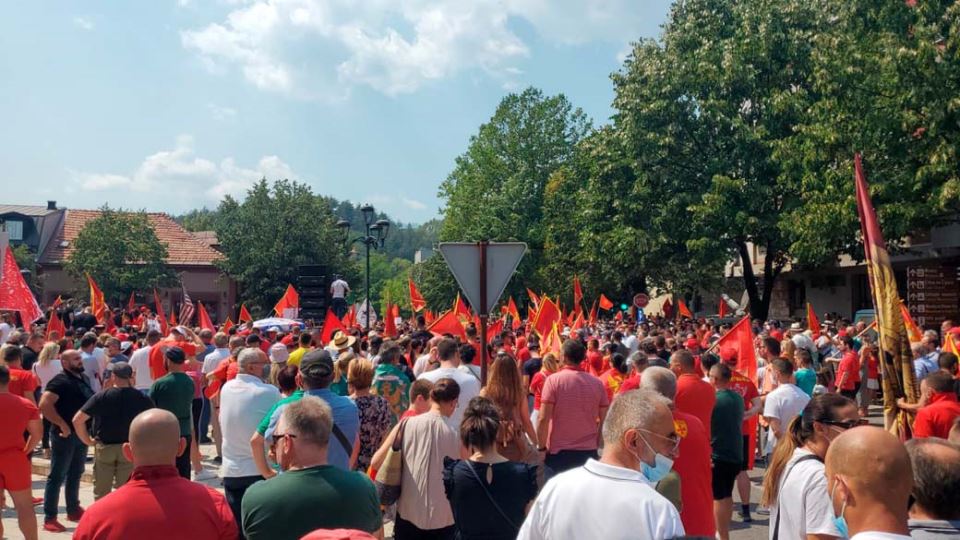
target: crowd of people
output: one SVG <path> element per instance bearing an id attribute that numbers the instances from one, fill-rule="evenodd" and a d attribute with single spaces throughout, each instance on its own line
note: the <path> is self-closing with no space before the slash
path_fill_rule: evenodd
<path id="1" fill-rule="evenodd" d="M 0 492 L 8 493 L 25 539 L 38 538 L 35 505 L 42 505 L 44 531 L 66 532 L 62 519 L 76 523 L 75 539 L 167 538 L 321 539 L 382 537 L 389 522 L 395 539 L 728 538 L 735 509 L 749 526 L 757 513 L 768 517 L 770 539 L 849 538 L 960 538 L 960 382 L 957 357 L 944 349 L 944 337 L 960 330 L 949 321 L 913 345 L 920 401 L 897 403 L 913 417 L 913 439 L 906 443 L 867 422 L 871 407 L 881 396 L 880 352 L 872 329 L 839 320 L 811 330 L 801 322 L 753 321 L 757 370 L 746 372 L 737 350 L 716 346 L 729 328 L 709 320 L 617 319 L 561 331 L 562 343 L 549 343 L 520 320 L 482 344 L 474 323 L 465 320 L 463 335 L 434 334 L 421 318 L 398 322 L 396 335 L 387 336 L 384 327 L 342 329 L 325 342 L 318 326 L 254 328 L 250 323 L 215 331 L 176 326 L 164 333 L 147 307 L 122 315 L 108 333 L 88 309 L 63 314 L 65 335 L 15 327 L 8 313 L 0 326 Z M 37 454 L 51 460 L 42 497 L 33 496 L 30 461 Z M 92 446 L 94 505 L 81 507 L 79 484 Z M 205 445 L 222 489 L 205 486 L 217 480 L 203 466 Z M 761 481 L 763 497 L 751 502 L 751 487 Z M 485 385 L 479 363 L 488 356 Z M 59 515 L 62 492 L 67 515 Z"/>

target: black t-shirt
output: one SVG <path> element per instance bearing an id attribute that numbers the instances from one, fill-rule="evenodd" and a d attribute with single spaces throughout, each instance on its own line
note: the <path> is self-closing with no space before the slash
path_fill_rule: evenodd
<path id="1" fill-rule="evenodd" d="M 48 383 L 45 390 L 57 395 L 58 399 L 54 405 L 55 410 L 66 423 L 71 423 L 74 416 L 94 393 L 86 376 L 82 374 L 75 374 L 65 371 L 54 376 Z M 59 427 L 53 426 L 55 433 L 59 433 Z"/>
<path id="2" fill-rule="evenodd" d="M 671 354 L 669 350 L 664 349 L 662 350 L 658 350 L 656 353 L 658 357 L 667 362 L 669 362 Z"/>
<path id="3" fill-rule="evenodd" d="M 533 357 L 523 363 L 522 369 L 524 374 L 530 379 L 532 380 L 533 376 L 542 368 L 542 357 Z"/>
<path id="4" fill-rule="evenodd" d="M 450 503 L 459 537 L 514 540 L 525 517 L 524 512 L 526 505 L 537 495 L 536 466 L 513 462 L 505 462 L 492 465 L 478 462 L 455 460 L 444 458 L 443 478 L 446 495 Z M 486 484 L 487 470 L 493 468 L 492 483 Z M 495 500 L 499 510 L 494 506 L 491 497 Z"/>
<path id="5" fill-rule="evenodd" d="M 93 429 L 91 436 L 104 444 L 120 444 L 128 441 L 129 427 L 134 418 L 143 411 L 154 407 L 153 401 L 138 390 L 130 387 L 122 388 L 109 388 L 94 395 L 84 404 L 81 410 L 93 418 Z"/>
<path id="6" fill-rule="evenodd" d="M 38 353 L 34 351 L 28 346 L 21 347 L 22 361 L 22 370 L 30 371 L 33 365 L 37 361 Z"/>
<path id="7" fill-rule="evenodd" d="M 97 325 L 97 321 L 95 317 L 91 314 L 86 313 L 82 313 L 76 316 L 75 316 L 72 322 L 72 328 L 83 328 L 87 330 L 91 329 Z"/>

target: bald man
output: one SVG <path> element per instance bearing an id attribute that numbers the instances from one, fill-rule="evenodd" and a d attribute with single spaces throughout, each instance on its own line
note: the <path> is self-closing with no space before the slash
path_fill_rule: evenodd
<path id="1" fill-rule="evenodd" d="M 140 540 L 163 540 L 171 538 L 183 538 L 235 540 L 238 536 L 238 529 L 230 509 L 224 497 L 214 489 L 181 477 L 175 465 L 177 457 L 185 451 L 186 446 L 177 417 L 169 411 L 155 408 L 139 414 L 131 423 L 128 442 L 123 445 L 123 453 L 134 465 L 134 471 L 126 484 L 98 501 L 85 512 L 74 535 L 75 539 L 119 540 L 126 538 L 136 538 Z"/>
<path id="2" fill-rule="evenodd" d="M 833 440 L 826 454 L 825 471 L 838 528 L 847 537 L 858 540 L 906 540 L 910 538 L 908 527 L 908 500 L 913 484 L 912 468 L 909 455 L 897 437 L 879 428 L 863 426 L 850 429 Z"/>

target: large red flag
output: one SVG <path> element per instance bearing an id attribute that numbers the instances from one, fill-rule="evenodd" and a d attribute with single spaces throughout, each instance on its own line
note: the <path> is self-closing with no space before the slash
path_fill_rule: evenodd
<path id="1" fill-rule="evenodd" d="M 575 312 L 580 311 L 583 298 L 583 294 L 581 284 L 577 275 L 575 275 L 573 279 L 573 294 L 574 304 L 573 311 Z"/>
<path id="2" fill-rule="evenodd" d="M 728 307 L 724 299 L 721 296 L 719 303 L 718 314 L 718 318 L 723 318 L 727 316 L 728 312 Z"/>
<path id="3" fill-rule="evenodd" d="M 418 290 L 412 278 L 408 278 L 408 285 L 411 304 L 412 308 L 415 313 L 425 309 L 426 305 L 426 301 Z"/>
<path id="4" fill-rule="evenodd" d="M 462 341 L 466 341 L 466 336 L 463 324 L 461 322 L 459 316 L 452 310 L 446 312 L 438 317 L 427 329 L 436 336 L 447 334 L 459 337 Z"/>
<path id="5" fill-rule="evenodd" d="M 384 335 L 392 338 L 398 336 L 398 331 L 396 326 L 394 309 L 396 306 L 388 304 L 385 311 L 384 324 Z"/>
<path id="6" fill-rule="evenodd" d="M 807 318 L 808 328 L 811 330 L 813 339 L 819 339 L 821 332 L 821 326 L 819 321 L 813 308 L 811 303 L 807 302 Z"/>
<path id="7" fill-rule="evenodd" d="M 160 325 L 162 334 L 165 336 L 168 334 L 168 322 L 164 313 L 162 304 L 156 289 L 154 289 L 155 309 L 157 315 L 157 319 Z"/>
<path id="8" fill-rule="evenodd" d="M 104 323 L 107 315 L 107 310 L 103 293 L 91 276 L 87 273 L 86 276 L 90 292 L 90 306 L 93 314 L 99 323 Z"/>
<path id="9" fill-rule="evenodd" d="M 56 310 L 51 310 L 50 314 L 50 318 L 47 324 L 46 329 L 45 339 L 50 341 L 52 332 L 57 332 L 58 336 L 58 339 L 64 337 L 65 333 L 65 326 L 57 314 Z"/>
<path id="10" fill-rule="evenodd" d="M 2 280 L 0 284 L 0 309 L 19 312 L 22 323 L 26 329 L 32 323 L 44 315 L 32 292 L 24 279 L 16 262 L 12 249 L 6 249 L 4 258 Z"/>
<path id="11" fill-rule="evenodd" d="M 901 302 L 894 273 L 886 246 L 869 193 L 860 155 L 856 154 L 854 159 L 856 195 L 869 279 L 879 333 L 881 384 L 883 392 L 885 428 L 898 435 L 903 441 L 911 436 L 910 415 L 896 405 L 897 399 L 904 398 L 909 403 L 917 403 L 918 390 L 914 372 L 910 343 L 900 307 Z"/>
<path id="12" fill-rule="evenodd" d="M 328 309 L 326 313 L 322 328 L 321 341 L 321 345 L 325 345 L 331 341 L 336 331 L 341 330 L 346 330 L 340 319 L 338 319 L 332 309 Z"/>
<path id="13" fill-rule="evenodd" d="M 539 334 L 542 340 L 550 332 L 553 325 L 561 323 L 562 314 L 560 308 L 549 297 L 545 296 L 541 300 L 539 308 L 533 321 L 533 329 Z"/>
<path id="14" fill-rule="evenodd" d="M 682 317 L 686 317 L 690 319 L 694 318 L 692 313 L 686 305 L 683 299 L 678 299 L 678 316 L 682 318 Z"/>
<path id="15" fill-rule="evenodd" d="M 459 317 L 465 318 L 469 320 L 471 317 L 471 312 L 462 299 L 459 293 L 458 293 L 453 306 L 453 310 L 455 314 Z"/>
<path id="16" fill-rule="evenodd" d="M 557 323 L 553 323 L 549 331 L 543 338 L 543 343 L 541 347 L 541 354 L 553 353 L 558 359 L 562 359 L 562 338 L 560 337 Z"/>
<path id="17" fill-rule="evenodd" d="M 598 304 L 600 309 L 606 310 L 610 310 L 614 306 L 613 302 L 609 299 L 603 294 L 601 293 Z"/>
<path id="18" fill-rule="evenodd" d="M 487 334 L 488 342 L 492 341 L 496 337 L 497 337 L 502 333 L 504 326 L 504 320 L 501 318 L 489 324 Z"/>
<path id="19" fill-rule="evenodd" d="M 281 298 L 274 307 L 274 311 L 277 317 L 289 317 L 289 314 L 285 314 L 285 311 L 290 309 L 295 310 L 299 309 L 299 296 L 297 292 L 291 284 L 289 284 Z"/>
<path id="20" fill-rule="evenodd" d="M 737 360 L 736 372 L 733 377 L 742 377 L 755 385 L 757 378 L 757 361 L 756 352 L 753 345 L 753 334 L 749 315 L 746 315 L 716 342 L 716 346 L 720 352 L 721 359 L 735 353 Z M 757 429 L 758 417 L 754 416 L 746 421 L 748 427 L 745 433 L 751 435 L 748 437 L 749 445 L 748 453 L 749 457 L 749 467 L 753 467 L 757 439 L 756 435 Z"/>
<path id="21" fill-rule="evenodd" d="M 212 332 L 216 331 L 211 319 L 202 302 L 198 302 L 199 323 L 201 328 Z"/>
<path id="22" fill-rule="evenodd" d="M 251 322 L 254 320 L 244 304 L 241 304 L 238 317 L 238 321 L 241 323 L 247 322 Z"/>
<path id="23" fill-rule="evenodd" d="M 578 330 L 584 328 L 585 324 L 583 314 L 582 312 L 578 312 L 577 315 L 570 328 L 571 335 Z"/>

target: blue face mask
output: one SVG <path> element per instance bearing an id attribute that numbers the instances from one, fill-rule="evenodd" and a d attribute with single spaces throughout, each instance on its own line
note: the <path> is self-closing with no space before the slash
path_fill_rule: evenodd
<path id="1" fill-rule="evenodd" d="M 655 452 L 655 465 L 651 466 L 637 456 L 641 466 L 641 473 L 652 483 L 656 483 L 663 479 L 671 470 L 674 461 L 668 457 L 655 451 L 641 434 L 640 437 L 651 451 Z"/>
<path id="2" fill-rule="evenodd" d="M 834 526 L 840 534 L 840 537 L 845 539 L 849 538 L 849 531 L 847 523 L 844 516 L 846 501 L 841 504 L 840 516 L 834 516 L 833 518 Z M 833 500 L 837 484 L 836 482 L 832 491 L 831 489 L 831 500 Z"/>

